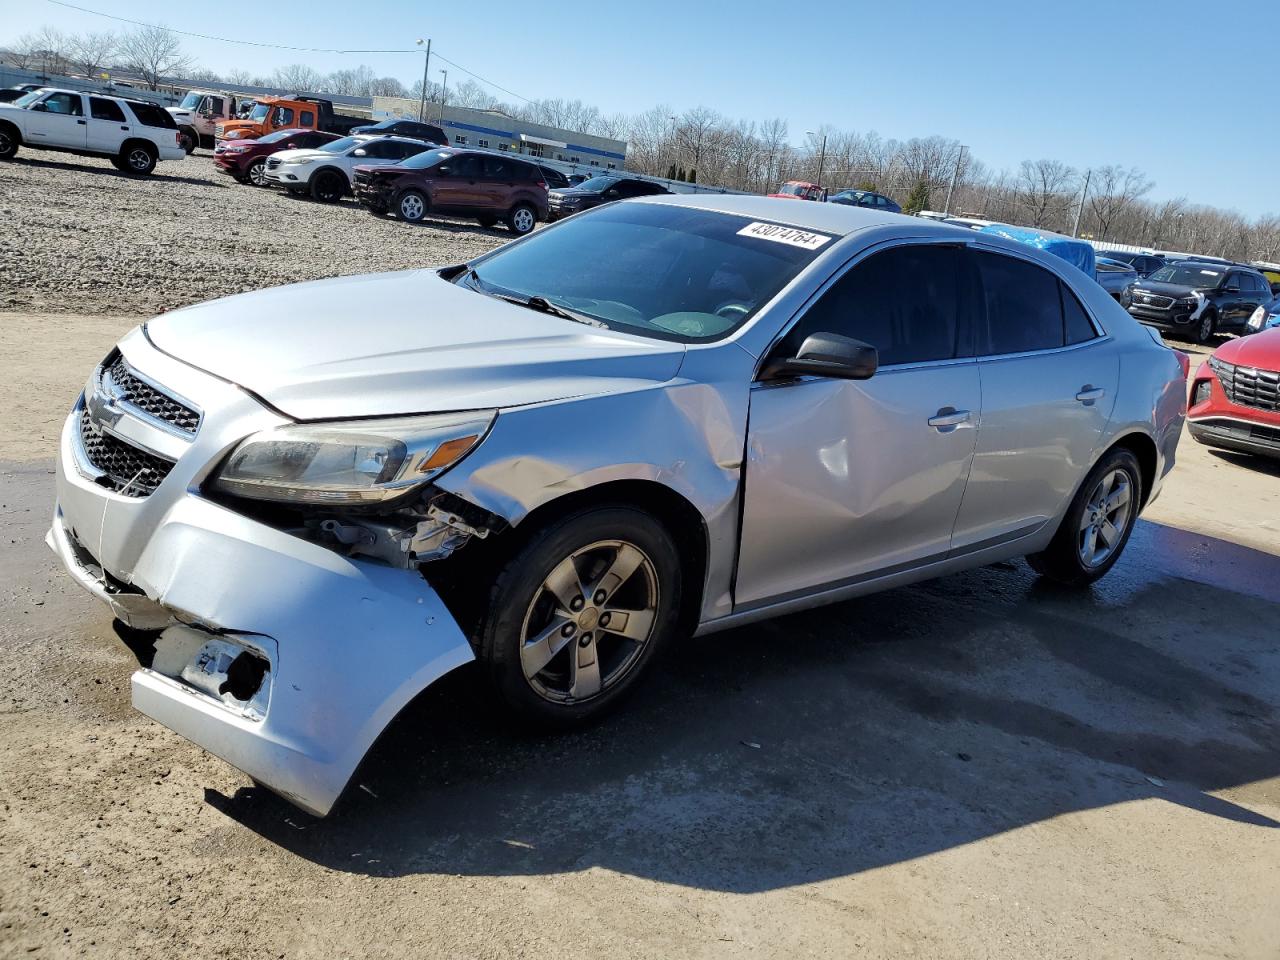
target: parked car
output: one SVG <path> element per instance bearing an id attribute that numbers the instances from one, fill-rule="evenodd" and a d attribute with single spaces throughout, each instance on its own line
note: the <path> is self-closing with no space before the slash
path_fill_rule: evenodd
<path id="1" fill-rule="evenodd" d="M 1244 332 L 1248 334 L 1256 333 L 1262 330 L 1280 327 L 1280 295 L 1258 307 L 1250 317 Z"/>
<path id="2" fill-rule="evenodd" d="M 608 176 L 597 176 L 575 187 L 567 187 L 551 190 L 549 194 L 549 210 L 548 219 L 553 221 L 572 214 L 618 200 L 636 197 L 663 195 L 671 192 L 659 183 L 639 178 Z"/>
<path id="3" fill-rule="evenodd" d="M 1130 299 L 1130 286 L 1140 278 L 1138 272 L 1128 263 L 1100 256 L 1095 260 L 1096 278 L 1099 284 L 1122 306 L 1127 307 Z"/>
<path id="4" fill-rule="evenodd" d="M 1280 458 L 1280 325 L 1244 338 L 1229 340 L 1217 349 L 1197 370 L 1191 388 L 1188 427 L 1193 438 L 1208 446 Z"/>
<path id="5" fill-rule="evenodd" d="M 1139 277 L 1145 278 L 1166 264 L 1166 258 L 1152 253 L 1137 253 L 1113 250 L 1099 250 L 1096 255 L 1100 258 L 1106 258 L 1113 261 L 1118 261 L 1130 265 L 1138 273 Z"/>
<path id="6" fill-rule="evenodd" d="M 1186 407 L 1185 360 L 1136 323 L 1089 278 L 1053 255 L 1015 243 L 858 208 L 716 195 L 651 197 L 606 204 L 458 265 L 284 286 L 167 312 L 127 335 L 94 372 L 62 428 L 50 544 L 74 579 L 121 619 L 144 664 L 131 678 L 133 705 L 315 815 L 327 814 L 371 744 L 404 707 L 445 673 L 474 659 L 500 700 L 528 720 L 560 726 L 587 720 L 615 705 L 645 674 L 661 648 L 717 630 L 1025 555 L 1041 575 L 1074 586 L 1096 581 L 1118 562 L 1137 517 L 1172 467 Z"/>
<path id="7" fill-rule="evenodd" d="M 771 198 L 796 199 L 821 202 L 827 199 L 827 190 L 816 184 L 804 181 L 787 181 L 780 186 L 777 192 L 767 195 Z"/>
<path id="8" fill-rule="evenodd" d="M 297 128 L 313 129 L 345 135 L 350 134 L 354 127 L 367 124 L 365 118 L 341 114 L 334 111 L 332 102 L 323 98 L 296 95 L 292 96 L 258 96 L 246 118 L 218 123 L 215 129 L 216 139 L 256 139 L 278 130 Z"/>
<path id="9" fill-rule="evenodd" d="M 355 169 L 355 194 L 358 201 L 377 216 L 393 213 L 404 222 L 417 223 L 430 214 L 473 217 L 487 228 L 502 220 L 512 232 L 522 235 L 531 232 L 539 221 L 547 220 L 548 207 L 547 191 L 541 168 L 531 162 L 495 152 L 448 148 L 425 151 L 399 164 L 377 167 L 361 165 Z"/>
<path id="10" fill-rule="evenodd" d="M 900 205 L 888 197 L 871 191 L 859 190 L 844 190 L 828 197 L 828 202 L 854 206 L 868 207 L 896 213 L 902 212 Z"/>
<path id="11" fill-rule="evenodd" d="M 409 158 L 431 150 L 431 146 L 423 141 L 404 138 L 367 135 L 355 135 L 342 138 L 315 149 L 283 151 L 267 158 L 264 174 L 269 184 L 283 186 L 295 195 L 310 194 L 313 199 L 324 202 L 336 202 L 353 191 L 353 176 L 357 165 L 372 166 L 397 164 Z"/>
<path id="12" fill-rule="evenodd" d="M 434 146 L 450 146 L 450 141 L 440 126 L 402 118 L 392 118 L 376 123 L 354 127 L 350 132 L 354 134 L 364 134 L 391 135 L 426 141 Z"/>
<path id="13" fill-rule="evenodd" d="M 300 129 L 285 129 L 255 140 L 220 141 L 214 151 L 215 164 L 224 172 L 234 177 L 237 181 L 265 187 L 269 182 L 266 175 L 266 165 L 268 157 L 286 150 L 313 150 L 341 139 L 338 135 L 321 131 Z"/>
<path id="14" fill-rule="evenodd" d="M 566 189 L 573 185 L 568 177 L 555 168 L 545 165 L 539 164 L 539 169 L 543 175 L 543 179 L 547 186 L 548 190 L 557 189 Z"/>
<path id="15" fill-rule="evenodd" d="M 1273 298 L 1264 277 L 1257 270 L 1208 261 L 1186 260 L 1167 264 L 1133 285 L 1129 313 L 1143 323 L 1169 330 L 1202 343 L 1208 342 L 1215 333 L 1225 331 L 1242 331 L 1257 308 Z"/>
<path id="16" fill-rule="evenodd" d="M 10 88 L 0 89 L 0 103 L 8 103 L 16 100 L 25 94 L 42 88 L 37 84 L 21 84 Z"/>
<path id="17" fill-rule="evenodd" d="M 40 88 L 0 107 L 0 160 L 10 160 L 21 147 L 108 158 L 117 169 L 135 175 L 150 175 L 158 160 L 179 160 L 186 155 L 178 143 L 176 123 L 164 109 L 153 103 L 52 88 Z"/>

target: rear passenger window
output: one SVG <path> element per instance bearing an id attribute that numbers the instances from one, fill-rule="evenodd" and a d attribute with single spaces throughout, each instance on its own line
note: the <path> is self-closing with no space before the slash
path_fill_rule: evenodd
<path id="1" fill-rule="evenodd" d="M 483 160 L 485 179 L 497 181 L 507 181 L 514 180 L 516 176 L 515 163 L 504 158 L 487 156 Z"/>
<path id="2" fill-rule="evenodd" d="M 1072 291 L 1064 283 L 1059 283 L 1063 313 L 1065 338 L 1067 344 L 1081 343 L 1095 338 L 1097 335 L 1084 309 Z"/>
<path id="3" fill-rule="evenodd" d="M 847 272 L 806 312 L 786 338 L 786 348 L 797 350 L 807 335 L 828 331 L 860 340 L 877 348 L 881 365 L 900 364 L 972 356 L 971 344 L 973 285 L 964 258 L 957 247 L 931 246 L 900 246 L 872 256 Z"/>
<path id="4" fill-rule="evenodd" d="M 123 112 L 115 101 L 94 97 L 90 97 L 91 118 L 102 120 L 123 123 L 127 122 Z"/>
<path id="5" fill-rule="evenodd" d="M 1055 348 L 1065 345 L 1063 315 L 1057 277 L 1041 267 L 1013 257 L 975 250 L 982 282 L 986 313 L 986 329 L 979 334 L 979 355 L 999 355 Z"/>
<path id="6" fill-rule="evenodd" d="M 172 115 L 157 105 L 138 101 L 132 101 L 127 105 L 139 122 L 146 126 L 176 129 L 176 123 Z"/>

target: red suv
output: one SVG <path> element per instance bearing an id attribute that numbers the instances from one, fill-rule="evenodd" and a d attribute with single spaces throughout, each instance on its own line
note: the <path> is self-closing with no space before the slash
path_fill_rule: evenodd
<path id="1" fill-rule="evenodd" d="M 502 220 L 514 234 L 525 235 L 548 216 L 548 194 L 544 176 L 536 164 L 497 153 L 444 148 L 426 151 L 394 166 L 356 166 L 354 177 L 355 198 L 377 216 L 393 213 L 406 222 L 419 222 L 429 214 L 443 214 L 476 218 L 486 228 Z"/>
<path id="2" fill-rule="evenodd" d="M 268 183 L 265 177 L 265 159 L 274 153 L 288 149 L 305 148 L 314 149 L 341 138 L 338 134 L 315 130 L 293 128 L 277 131 L 259 139 L 219 141 L 215 149 L 215 162 L 222 171 L 231 175 L 239 182 L 262 186 Z"/>
<path id="3" fill-rule="evenodd" d="M 1195 373 L 1187 415 L 1189 433 L 1201 444 L 1280 458 L 1280 328 L 1273 328 L 1254 335 L 1228 340 Z"/>

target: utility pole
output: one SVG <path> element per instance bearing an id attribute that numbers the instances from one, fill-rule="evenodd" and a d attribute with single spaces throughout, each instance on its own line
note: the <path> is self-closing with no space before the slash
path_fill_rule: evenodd
<path id="1" fill-rule="evenodd" d="M 825 148 L 827 140 L 827 136 L 824 132 L 821 136 L 820 156 L 815 184 L 821 189 L 822 183 L 823 168 L 825 161 Z M 811 132 L 806 132 L 808 136 L 817 137 L 818 134 Z"/>
<path id="2" fill-rule="evenodd" d="M 445 102 L 447 98 L 447 76 L 448 72 L 447 69 L 441 71 L 443 78 L 442 95 L 439 121 L 442 126 L 444 122 L 444 118 Z"/>
<path id="3" fill-rule="evenodd" d="M 955 187 L 957 183 L 964 153 L 966 149 L 965 145 L 961 145 L 959 149 L 955 166 L 944 206 L 944 214 L 950 215 L 950 205 Z"/>
<path id="4" fill-rule="evenodd" d="M 1080 222 L 1091 177 L 1091 169 L 1086 171 L 1086 178 L 1084 183 L 1080 200 L 1077 210 L 1074 222 L 1072 236 L 1073 238 L 1078 236 Z"/>
<path id="5" fill-rule="evenodd" d="M 419 122 L 425 122 L 425 105 L 427 97 L 428 83 L 428 76 L 431 48 L 431 38 L 425 40 L 421 39 L 416 40 L 417 45 L 421 46 L 425 43 L 425 51 L 424 70 L 420 103 Z"/>

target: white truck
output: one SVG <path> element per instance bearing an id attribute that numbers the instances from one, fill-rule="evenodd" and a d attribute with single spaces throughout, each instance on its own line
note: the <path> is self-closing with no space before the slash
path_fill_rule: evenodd
<path id="1" fill-rule="evenodd" d="M 158 160 L 181 160 L 186 154 L 179 144 L 177 127 L 173 117 L 158 105 L 143 101 L 55 88 L 42 88 L 28 93 L 11 103 L 0 104 L 0 160 L 10 160 L 22 147 L 109 158 L 120 171 L 138 175 L 150 175 Z"/>
<path id="2" fill-rule="evenodd" d="M 211 149 L 215 146 L 215 128 L 219 122 L 237 118 L 254 104 L 253 99 L 223 93 L 198 90 L 190 90 L 178 106 L 166 108 L 178 125 L 179 139 L 185 151 L 189 154 L 199 146 Z"/>

